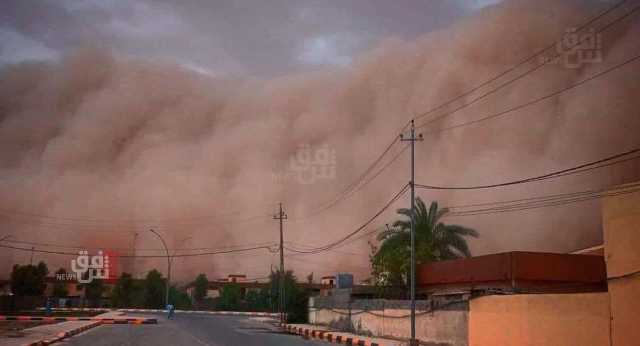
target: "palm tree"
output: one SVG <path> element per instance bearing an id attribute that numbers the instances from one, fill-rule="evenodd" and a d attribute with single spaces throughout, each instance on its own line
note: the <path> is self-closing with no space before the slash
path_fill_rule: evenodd
<path id="1" fill-rule="evenodd" d="M 428 210 L 419 196 L 416 200 L 415 212 L 416 248 L 416 262 L 421 263 L 467 257 L 471 256 L 465 237 L 478 237 L 478 231 L 459 225 L 448 225 L 441 222 L 442 217 L 450 211 L 446 208 L 438 209 L 438 202 L 432 202 Z M 382 242 L 379 248 L 375 249 L 371 259 L 374 270 L 374 276 L 382 277 L 386 284 L 400 284 L 405 281 L 407 273 L 410 267 L 410 236 L 412 211 L 407 208 L 397 209 L 397 213 L 407 218 L 393 222 L 393 227 L 386 230 L 379 234 L 378 240 Z"/>

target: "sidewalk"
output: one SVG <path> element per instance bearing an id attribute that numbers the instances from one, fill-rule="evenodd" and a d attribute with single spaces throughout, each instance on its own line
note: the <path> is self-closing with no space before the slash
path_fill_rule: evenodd
<path id="1" fill-rule="evenodd" d="M 103 320 L 77 321 L 70 321 L 53 324 L 43 325 L 22 330 L 23 337 L 0 337 L 0 344 L 4 346 L 48 345 L 106 323 L 117 323 L 117 321 L 127 322 L 136 319 L 144 320 L 144 317 L 128 316 L 124 316 L 124 312 L 111 311 L 95 316 L 95 317 Z"/>
<path id="2" fill-rule="evenodd" d="M 43 325 L 23 330 L 24 337 L 4 337 L 0 338 L 0 343 L 4 346 L 14 346 L 37 345 L 47 345 L 97 326 L 102 323 L 99 321 L 69 321 L 55 324 Z"/>
<path id="3" fill-rule="evenodd" d="M 310 338 L 322 340 L 333 343 L 369 346 L 405 346 L 407 342 L 396 340 L 362 336 L 346 332 L 332 331 L 328 327 L 306 324 L 286 324 L 285 328 L 288 332 Z"/>

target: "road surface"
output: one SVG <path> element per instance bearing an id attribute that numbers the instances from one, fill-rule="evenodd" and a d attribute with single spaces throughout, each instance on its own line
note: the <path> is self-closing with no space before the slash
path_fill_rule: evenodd
<path id="1" fill-rule="evenodd" d="M 264 345 L 268 346 L 285 345 L 329 345 L 318 341 L 305 340 L 299 336 L 283 334 L 278 332 L 274 326 L 245 317 L 201 315 L 195 314 L 176 314 L 173 320 L 167 320 L 164 315 L 159 315 L 150 316 L 158 318 L 158 325 L 103 325 L 63 341 L 60 345 L 73 346 L 92 345 L 90 346 L 133 345 L 181 346 L 186 345 L 211 346 L 236 345 Z M 143 314 L 147 316 L 153 314 Z"/>

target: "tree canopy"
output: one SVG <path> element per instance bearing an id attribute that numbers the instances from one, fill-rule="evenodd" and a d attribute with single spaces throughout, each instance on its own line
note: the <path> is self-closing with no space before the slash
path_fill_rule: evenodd
<path id="1" fill-rule="evenodd" d="M 415 239 L 416 263 L 453 259 L 471 256 L 466 237 L 478 237 L 478 232 L 470 228 L 458 225 L 446 224 L 440 220 L 450 211 L 446 208 L 439 209 L 437 202 L 432 202 L 428 210 L 422 199 L 417 197 L 413 211 L 409 208 L 401 208 L 396 212 L 404 217 L 395 221 L 391 227 L 379 234 L 378 239 L 381 245 L 372 248 L 371 262 L 376 283 L 383 285 L 405 285 L 410 267 L 410 241 L 411 219 L 415 219 Z"/>
<path id="2" fill-rule="evenodd" d="M 14 294 L 20 296 L 38 296 L 43 295 L 46 289 L 46 277 L 49 272 L 47 266 L 44 262 L 40 262 L 36 265 L 17 265 L 19 264 L 14 265 L 11 275 L 11 289 Z"/>

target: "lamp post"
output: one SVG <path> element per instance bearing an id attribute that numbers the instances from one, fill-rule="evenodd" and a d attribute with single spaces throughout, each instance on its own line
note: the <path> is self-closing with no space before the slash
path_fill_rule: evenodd
<path id="1" fill-rule="evenodd" d="M 167 278 L 166 282 L 165 303 L 165 307 L 170 304 L 169 303 L 169 286 L 171 275 L 171 257 L 169 253 L 169 250 L 162 236 L 154 230 L 150 228 L 150 232 L 151 232 L 159 238 L 163 245 L 165 249 L 167 258 Z"/>

